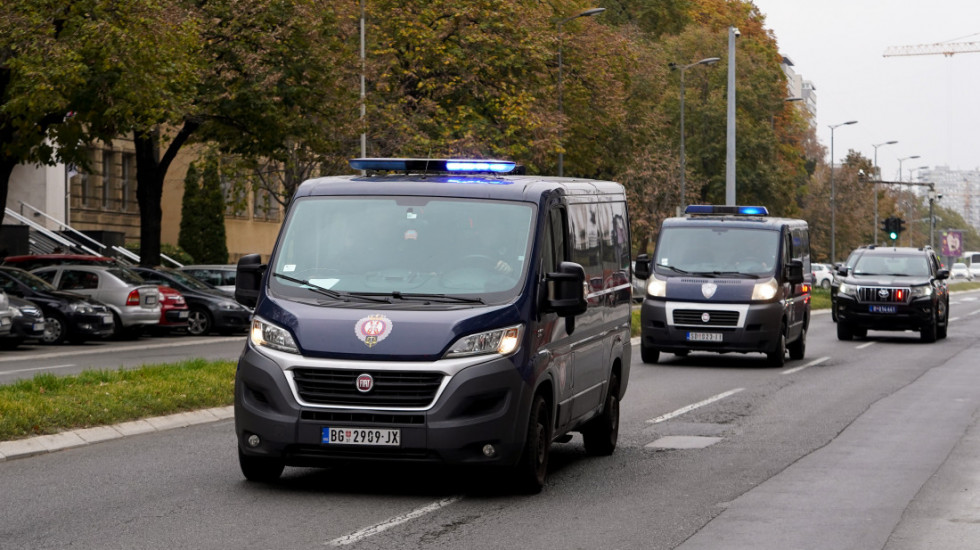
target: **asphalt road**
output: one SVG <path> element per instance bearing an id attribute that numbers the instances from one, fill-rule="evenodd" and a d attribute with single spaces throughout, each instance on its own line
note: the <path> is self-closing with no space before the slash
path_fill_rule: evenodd
<path id="1" fill-rule="evenodd" d="M 813 317 L 806 358 L 777 370 L 764 367 L 764 356 L 663 355 L 661 365 L 643 365 L 637 351 L 624 403 L 619 447 L 611 457 L 586 457 L 579 438 L 554 446 L 548 485 L 539 496 L 503 494 L 472 472 L 408 467 L 317 469 L 288 468 L 280 484 L 268 485 L 246 483 L 238 470 L 231 420 L 115 440 L 29 458 L 0 462 L 0 548 L 360 548 L 751 549 L 980 549 L 980 367 L 980 293 L 953 295 L 949 337 L 934 344 L 921 344 L 916 333 L 872 332 L 867 340 L 838 342 L 828 314 Z"/>

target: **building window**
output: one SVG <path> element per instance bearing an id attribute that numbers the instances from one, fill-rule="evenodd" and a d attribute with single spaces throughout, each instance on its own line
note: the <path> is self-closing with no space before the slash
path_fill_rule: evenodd
<path id="1" fill-rule="evenodd" d="M 121 179 L 120 183 L 121 197 L 120 196 L 121 205 L 120 210 L 124 212 L 128 211 L 130 207 L 131 195 L 134 184 L 133 179 L 136 173 L 135 166 L 135 155 L 130 153 L 124 153 L 122 156 L 121 171 Z"/>
<path id="2" fill-rule="evenodd" d="M 248 186 L 234 173 L 227 174 L 222 170 L 221 177 L 221 185 L 226 204 L 225 215 L 229 217 L 240 218 L 247 218 L 248 214 L 248 206 L 247 202 L 248 194 Z"/>
<path id="3" fill-rule="evenodd" d="M 279 221 L 279 205 L 274 199 L 268 190 L 259 188 L 255 190 L 253 208 L 253 219 L 257 220 L 274 221 Z"/>
<path id="4" fill-rule="evenodd" d="M 107 150 L 103 150 L 102 155 L 102 186 L 101 190 L 102 198 L 102 208 L 106 211 L 109 207 L 111 198 L 112 178 L 112 164 L 113 156 L 111 152 Z"/>

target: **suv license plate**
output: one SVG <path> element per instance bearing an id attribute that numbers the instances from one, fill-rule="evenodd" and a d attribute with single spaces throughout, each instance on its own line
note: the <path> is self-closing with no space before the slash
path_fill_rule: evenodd
<path id="1" fill-rule="evenodd" d="M 334 428 L 322 427 L 322 444 L 339 445 L 361 445 L 384 446 L 400 446 L 400 429 L 357 428 L 349 427 Z"/>
<path id="2" fill-rule="evenodd" d="M 894 314 L 897 310 L 896 306 L 892 305 L 869 305 L 869 313 L 875 313 Z"/>
<path id="3" fill-rule="evenodd" d="M 722 333 L 694 332 L 687 332 L 687 341 L 723 342 Z"/>

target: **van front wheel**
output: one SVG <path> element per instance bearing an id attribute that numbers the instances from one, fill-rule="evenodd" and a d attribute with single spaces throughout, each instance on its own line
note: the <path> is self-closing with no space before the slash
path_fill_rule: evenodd
<path id="1" fill-rule="evenodd" d="M 535 395 L 530 412 L 526 438 L 521 457 L 514 470 L 514 482 L 517 490 L 522 493 L 529 494 L 535 494 L 540 492 L 544 486 L 547 470 L 552 434 L 551 428 L 550 411 L 546 400 L 540 395 Z"/>
<path id="2" fill-rule="evenodd" d="M 641 358 L 644 363 L 656 364 L 659 359 L 660 352 L 657 348 L 650 346 L 641 343 Z"/>
<path id="3" fill-rule="evenodd" d="M 262 482 L 267 483 L 276 481 L 283 472 L 285 463 L 280 459 L 244 455 L 239 448 L 239 459 L 241 471 L 247 480 L 255 482 Z"/>

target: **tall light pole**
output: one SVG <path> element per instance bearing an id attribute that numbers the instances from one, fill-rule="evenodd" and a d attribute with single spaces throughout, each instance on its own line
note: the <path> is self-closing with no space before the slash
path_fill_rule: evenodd
<path id="1" fill-rule="evenodd" d="M 874 197 L 874 223 L 873 227 L 874 243 L 876 246 L 878 243 L 878 227 L 879 223 L 878 208 L 878 184 L 877 182 L 881 180 L 878 170 L 877 159 L 877 151 L 880 146 L 896 144 L 899 142 L 895 140 L 894 140 L 872 145 L 874 149 L 874 172 L 873 177 L 874 181 L 873 185 Z"/>
<path id="2" fill-rule="evenodd" d="M 569 17 L 559 19 L 556 24 L 559 41 L 558 54 L 558 84 L 559 130 L 558 176 L 563 177 L 563 162 L 564 158 L 563 139 L 564 112 L 563 105 L 563 28 L 564 24 L 574 19 L 581 17 L 590 17 L 604 12 L 606 8 L 591 8 Z"/>
<path id="3" fill-rule="evenodd" d="M 840 126 L 856 124 L 856 119 L 842 123 L 829 126 L 831 133 L 831 163 L 830 176 L 831 194 L 830 198 L 831 214 L 831 226 L 830 261 L 831 265 L 835 264 L 836 252 L 835 233 L 836 235 L 836 202 L 834 176 L 834 130 Z"/>
<path id="4" fill-rule="evenodd" d="M 679 65 L 675 63 L 668 64 L 672 70 L 676 70 L 680 72 L 680 212 L 681 214 L 686 206 L 686 169 L 685 146 L 685 83 L 684 76 L 686 70 L 698 65 L 708 65 L 713 64 L 721 59 L 718 57 L 710 57 L 685 65 Z"/>
<path id="5" fill-rule="evenodd" d="M 899 163 L 899 182 L 903 181 L 902 176 L 902 163 L 906 160 L 917 159 L 921 157 L 918 155 L 913 155 L 911 156 L 903 157 L 897 159 Z"/>
<path id="6" fill-rule="evenodd" d="M 726 205 L 732 206 L 736 203 L 735 182 L 735 146 L 736 142 L 735 105 L 735 40 L 740 34 L 740 30 L 730 25 L 728 35 L 728 54 L 727 109 L 726 169 Z"/>
<path id="7" fill-rule="evenodd" d="M 361 137 L 361 158 L 366 158 L 366 126 L 365 128 L 366 104 L 365 75 L 366 66 L 365 45 L 365 0 L 360 0 L 360 60 L 361 64 L 360 85 L 360 123 L 362 128 Z"/>

